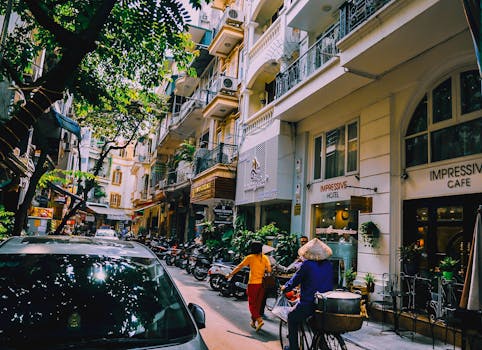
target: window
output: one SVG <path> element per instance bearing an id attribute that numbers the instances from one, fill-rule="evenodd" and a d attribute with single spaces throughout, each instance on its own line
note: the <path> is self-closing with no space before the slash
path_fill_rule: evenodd
<path id="1" fill-rule="evenodd" d="M 354 122 L 326 132 L 322 135 L 315 137 L 314 142 L 314 152 L 313 175 L 313 180 L 326 179 L 342 176 L 348 173 L 356 172 L 358 168 L 358 122 Z"/>
<path id="2" fill-rule="evenodd" d="M 120 185 L 122 182 L 122 172 L 120 170 L 116 170 L 113 172 L 112 183 L 114 185 Z"/>
<path id="3" fill-rule="evenodd" d="M 409 167 L 466 156 L 482 153 L 482 118 L 480 112 L 482 108 L 481 83 L 477 69 L 460 72 L 456 72 L 439 84 L 430 92 L 424 95 L 413 113 L 405 135 L 405 166 Z"/>
<path id="4" fill-rule="evenodd" d="M 121 195 L 116 193 L 111 193 L 110 196 L 110 206 L 113 208 L 119 208 L 121 205 Z"/>

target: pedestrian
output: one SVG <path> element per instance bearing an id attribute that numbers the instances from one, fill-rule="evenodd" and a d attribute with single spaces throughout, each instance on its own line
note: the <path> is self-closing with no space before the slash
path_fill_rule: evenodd
<path id="1" fill-rule="evenodd" d="M 299 270 L 300 267 L 303 261 L 303 259 L 302 257 L 298 255 L 298 257 L 286 268 L 288 273 L 293 273 Z M 299 239 L 300 244 L 300 248 L 304 246 L 308 241 L 308 237 L 304 235 L 301 235 Z"/>
<path id="2" fill-rule="evenodd" d="M 234 270 L 226 276 L 229 281 L 242 267 L 249 266 L 250 270 L 247 290 L 248 298 L 248 303 L 251 316 L 250 326 L 258 331 L 259 331 L 264 324 L 264 322 L 260 314 L 262 304 L 265 292 L 262 284 L 263 278 L 266 272 L 271 273 L 271 266 L 269 260 L 262 252 L 262 243 L 254 240 L 250 245 L 250 254 L 244 258 L 240 264 L 234 268 Z"/>
<path id="3" fill-rule="evenodd" d="M 298 254 L 303 260 L 300 268 L 286 284 L 281 288 L 285 292 L 289 292 L 295 287 L 300 285 L 300 301 L 288 315 L 288 334 L 289 346 L 285 346 L 284 350 L 299 350 L 298 339 L 298 330 L 301 323 L 314 313 L 315 307 L 314 300 L 316 291 L 321 293 L 333 290 L 333 268 L 331 262 L 327 260 L 332 254 L 331 248 L 316 237 L 298 249 Z"/>

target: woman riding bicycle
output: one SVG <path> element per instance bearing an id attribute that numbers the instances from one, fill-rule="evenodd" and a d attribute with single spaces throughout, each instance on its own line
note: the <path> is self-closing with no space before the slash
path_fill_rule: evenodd
<path id="1" fill-rule="evenodd" d="M 283 292 L 288 292 L 300 284 L 300 301 L 292 311 L 288 314 L 288 333 L 289 347 L 285 347 L 284 350 L 299 350 L 298 339 L 298 329 L 300 325 L 305 320 L 314 313 L 315 307 L 314 301 L 316 292 L 325 292 L 333 290 L 333 270 L 331 262 L 327 260 L 332 254 L 331 248 L 320 240 L 315 238 L 299 248 L 298 255 L 304 259 L 299 270 L 295 274 L 282 288 Z"/>

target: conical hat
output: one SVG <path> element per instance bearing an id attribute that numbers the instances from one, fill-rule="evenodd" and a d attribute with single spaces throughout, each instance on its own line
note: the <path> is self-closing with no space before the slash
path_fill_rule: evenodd
<path id="1" fill-rule="evenodd" d="M 313 260 L 318 261 L 328 259 L 332 254 L 332 249 L 327 245 L 317 238 L 314 238 L 301 247 L 298 251 L 298 255 L 302 257 L 307 260 Z"/>

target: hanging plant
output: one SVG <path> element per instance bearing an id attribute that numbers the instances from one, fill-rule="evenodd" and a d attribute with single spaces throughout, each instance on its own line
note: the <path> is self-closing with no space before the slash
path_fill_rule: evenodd
<path id="1" fill-rule="evenodd" d="M 378 246 L 380 235 L 380 230 L 378 226 L 374 222 L 370 221 L 361 224 L 359 229 L 359 233 L 361 234 L 365 246 L 375 248 Z"/>

